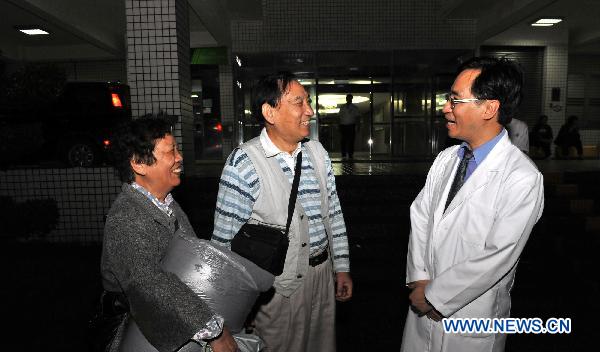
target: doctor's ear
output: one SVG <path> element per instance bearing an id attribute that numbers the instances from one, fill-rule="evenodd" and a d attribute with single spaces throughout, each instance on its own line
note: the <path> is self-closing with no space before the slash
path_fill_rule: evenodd
<path id="1" fill-rule="evenodd" d="M 276 109 L 267 103 L 264 103 L 261 108 L 261 111 L 264 118 L 269 124 L 274 124 L 274 111 Z"/>
<path id="2" fill-rule="evenodd" d="M 499 113 L 500 103 L 498 100 L 486 100 L 485 103 L 486 105 L 484 115 L 485 113 L 485 119 L 488 120 L 494 117 Z"/>

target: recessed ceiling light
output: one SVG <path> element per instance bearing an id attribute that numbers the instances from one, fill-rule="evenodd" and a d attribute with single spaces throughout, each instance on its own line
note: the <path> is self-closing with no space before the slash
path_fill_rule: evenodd
<path id="1" fill-rule="evenodd" d="M 535 22 L 538 23 L 545 23 L 554 24 L 562 22 L 562 19 L 560 18 L 542 18 Z"/>
<path id="2" fill-rule="evenodd" d="M 35 27 L 31 26 L 32 27 L 16 27 L 17 30 L 27 35 L 49 35 L 49 32 L 40 28 Z"/>
<path id="3" fill-rule="evenodd" d="M 541 18 L 539 19 L 530 25 L 535 26 L 551 26 L 558 23 L 562 22 L 562 18 Z"/>

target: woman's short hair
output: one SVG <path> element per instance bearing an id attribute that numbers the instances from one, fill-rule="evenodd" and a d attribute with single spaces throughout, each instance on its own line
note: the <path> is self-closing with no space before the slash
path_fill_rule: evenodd
<path id="1" fill-rule="evenodd" d="M 157 140 L 164 138 L 167 135 L 172 134 L 172 123 L 166 119 L 158 117 L 144 117 L 129 122 L 120 126 L 116 134 L 112 149 L 114 165 L 122 182 L 131 183 L 135 180 L 135 176 L 130 164 L 131 159 L 137 163 L 152 165 L 156 160 L 153 153 Z"/>

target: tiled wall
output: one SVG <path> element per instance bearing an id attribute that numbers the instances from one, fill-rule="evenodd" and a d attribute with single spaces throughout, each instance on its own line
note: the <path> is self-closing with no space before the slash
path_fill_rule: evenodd
<path id="1" fill-rule="evenodd" d="M 600 56 L 583 56 L 573 55 L 569 57 L 569 73 L 568 80 L 569 90 L 568 94 L 569 98 L 577 98 L 570 101 L 575 104 L 567 106 L 568 115 L 574 114 L 579 116 L 583 126 L 589 122 L 585 120 L 594 120 L 592 125 L 597 126 L 600 119 L 600 91 L 599 87 L 600 77 Z M 582 129 L 580 132 L 583 145 L 595 145 L 600 147 L 600 129 Z"/>
<path id="2" fill-rule="evenodd" d="M 59 212 L 58 227 L 47 236 L 47 240 L 54 242 L 63 242 L 96 243 L 101 241 L 104 224 L 104 218 L 120 190 L 121 183 L 116 176 L 113 168 L 75 168 L 71 169 L 31 169 L 0 171 L 0 196 L 10 196 L 16 202 L 39 199 L 55 199 Z"/>
<path id="3" fill-rule="evenodd" d="M 191 95 L 188 5 L 186 1 L 164 0 L 144 1 L 126 0 L 127 34 L 127 74 L 132 96 L 132 113 L 134 117 L 162 112 L 177 117 L 179 122 L 174 134 L 182 147 L 186 172 L 192 174 L 194 169 L 193 122 Z"/>
<path id="4" fill-rule="evenodd" d="M 600 149 L 600 130 L 595 129 L 593 130 L 581 130 L 580 132 L 582 143 L 584 146 L 589 145 L 594 145 L 598 148 Z"/>
<path id="5" fill-rule="evenodd" d="M 389 0 L 370 1 L 358 0 L 333 0 L 329 1 L 311 0 L 302 1 L 284 0 L 263 0 L 263 21 L 232 21 L 232 52 L 286 51 L 406 49 L 417 49 L 436 48 L 445 49 L 474 47 L 476 24 L 474 20 L 442 20 L 439 15 L 440 0 L 405 1 Z"/>

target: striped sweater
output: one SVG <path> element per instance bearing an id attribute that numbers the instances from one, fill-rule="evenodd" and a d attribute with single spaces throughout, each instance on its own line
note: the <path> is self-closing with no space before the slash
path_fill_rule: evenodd
<path id="1" fill-rule="evenodd" d="M 261 190 L 259 179 L 254 167 L 249 157 L 242 149 L 236 148 L 230 155 L 227 160 L 221 176 L 216 207 L 212 241 L 229 246 L 231 240 L 239 230 L 250 218 L 254 204 Z M 318 179 L 307 151 L 302 145 L 302 171 L 298 191 L 298 198 L 308 218 L 309 226 L 310 249 L 311 255 L 322 252 L 326 248 L 328 243 L 327 236 L 321 213 L 320 189 Z M 336 188 L 331 161 L 327 156 L 326 160 L 327 180 L 327 189 L 329 200 L 329 215 L 333 240 L 332 249 L 334 269 L 337 272 L 349 272 L 349 250 L 346 229 Z M 291 185 L 293 181 L 294 171 L 288 166 L 281 153 L 275 156 Z"/>

